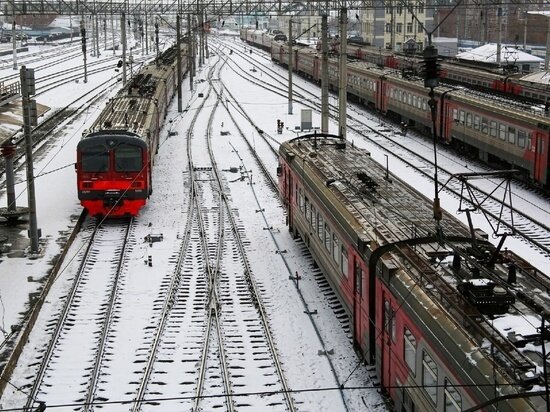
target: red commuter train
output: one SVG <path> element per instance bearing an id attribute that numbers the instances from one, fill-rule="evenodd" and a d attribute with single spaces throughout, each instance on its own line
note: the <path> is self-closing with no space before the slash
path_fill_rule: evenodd
<path id="1" fill-rule="evenodd" d="M 550 119 L 546 113 L 537 110 L 531 105 L 492 96 L 466 89 L 445 86 L 435 88 L 435 98 L 437 102 L 436 129 L 439 140 L 454 146 L 459 150 L 498 168 L 512 167 L 518 170 L 524 179 L 540 186 L 550 186 Z M 419 78 L 405 77 L 398 71 L 378 68 L 366 62 L 350 62 L 347 66 L 347 85 L 348 97 L 401 123 L 428 135 L 433 131 L 428 92 Z M 293 70 L 313 81 L 321 83 L 321 60 L 319 54 L 311 48 L 295 46 L 293 50 Z M 273 41 L 271 55 L 273 60 L 284 66 L 288 63 L 288 44 Z M 330 58 L 329 63 L 329 88 L 336 91 L 339 85 L 338 60 Z"/>
<path id="2" fill-rule="evenodd" d="M 153 191 L 151 176 L 154 156 L 158 148 L 159 133 L 169 106 L 177 87 L 176 46 L 163 52 L 154 62 L 142 68 L 107 104 L 105 108 L 78 144 L 76 169 L 77 175 L 78 197 L 82 205 L 90 215 L 115 217 L 136 216 Z M 182 73 L 186 73 L 186 63 L 184 59 Z"/>
<path id="3" fill-rule="evenodd" d="M 302 239 L 338 296 L 351 319 L 354 345 L 371 365 L 375 366 L 382 390 L 389 394 L 397 411 L 461 411 L 480 406 L 480 410 L 495 410 L 506 412 L 546 410 L 544 389 L 548 384 L 542 372 L 545 337 L 537 327 L 550 319 L 550 313 L 542 308 L 548 307 L 550 297 L 540 290 L 548 290 L 550 280 L 537 274 L 528 264 L 510 253 L 496 250 L 479 231 L 465 226 L 445 212 L 438 228 L 434 223 L 431 202 L 371 159 L 369 153 L 351 145 L 334 135 L 308 135 L 291 139 L 280 146 L 278 174 L 280 195 L 285 206 L 289 229 L 293 235 Z"/>
<path id="4" fill-rule="evenodd" d="M 485 67 L 471 63 L 444 58 L 440 65 L 441 69 L 441 78 L 450 83 L 496 92 L 502 95 L 518 96 L 537 104 L 544 105 L 550 102 L 550 90 L 547 86 L 547 81 L 533 80 L 533 76 L 522 73 L 524 67 L 517 67 L 514 63 L 514 68 L 517 72 L 505 72 L 501 67 Z M 347 58 L 368 62 L 383 68 L 389 68 L 411 72 L 417 72 L 422 66 L 423 61 L 422 56 L 404 53 L 397 53 L 393 51 L 363 44 L 347 42 Z M 271 37 L 262 31 L 244 28 L 239 32 L 242 40 L 261 48 L 269 49 L 269 42 L 281 40 Z M 339 54 L 340 43 L 336 40 L 330 43 L 329 50 L 334 56 Z M 320 50 L 320 44 L 316 47 Z"/>

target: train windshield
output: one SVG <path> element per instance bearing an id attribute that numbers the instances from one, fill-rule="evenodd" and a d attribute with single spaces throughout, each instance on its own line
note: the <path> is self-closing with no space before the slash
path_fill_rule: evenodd
<path id="1" fill-rule="evenodd" d="M 142 161 L 142 152 L 141 148 L 136 146 L 122 144 L 117 146 L 114 153 L 115 169 L 116 172 L 140 172 L 143 166 Z"/>
<path id="2" fill-rule="evenodd" d="M 109 161 L 109 155 L 108 151 L 106 147 L 101 145 L 92 146 L 82 151 L 82 172 L 104 172 L 108 171 Z"/>

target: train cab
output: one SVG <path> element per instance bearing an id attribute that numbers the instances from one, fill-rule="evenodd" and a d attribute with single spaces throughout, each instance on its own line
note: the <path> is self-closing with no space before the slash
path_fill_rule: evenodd
<path id="1" fill-rule="evenodd" d="M 109 132 L 103 131 L 90 134 L 77 145 L 77 178 L 78 196 L 81 203 L 92 216 L 105 216 L 116 217 L 137 215 L 141 207 L 145 204 L 150 192 L 150 177 L 147 144 L 136 135 L 128 132 Z"/>

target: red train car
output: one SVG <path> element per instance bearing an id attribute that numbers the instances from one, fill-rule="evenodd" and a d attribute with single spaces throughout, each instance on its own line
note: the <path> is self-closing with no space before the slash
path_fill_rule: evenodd
<path id="1" fill-rule="evenodd" d="M 437 104 L 436 133 L 440 141 L 455 146 L 458 150 L 498 168 L 513 167 L 520 171 L 521 177 L 540 186 L 550 186 L 550 119 L 543 113 L 534 109 L 532 105 L 499 98 L 479 92 L 446 86 L 435 88 L 435 97 Z M 350 62 L 347 66 L 347 83 L 348 97 L 384 114 L 398 123 L 403 123 L 427 135 L 432 135 L 432 124 L 428 92 L 420 79 L 411 76 L 405 77 L 398 71 L 379 68 L 370 63 L 362 62 Z M 293 63 L 294 70 L 315 81 L 320 83 L 320 59 L 312 53 L 311 49 L 296 48 Z M 330 58 L 329 63 L 329 89 L 339 90 L 338 60 Z M 279 44 L 272 46 L 272 59 L 286 66 L 287 60 L 280 61 L 281 56 L 287 56 L 288 45 Z"/>
<path id="2" fill-rule="evenodd" d="M 154 62 L 140 70 L 114 98 L 110 99 L 102 113 L 85 134 L 77 146 L 77 160 L 76 164 L 78 197 L 82 205 L 90 215 L 116 217 L 137 215 L 152 192 L 151 170 L 158 145 L 159 133 L 169 105 L 177 86 L 176 58 L 175 47 L 165 52 Z"/>
<path id="3" fill-rule="evenodd" d="M 338 296 L 352 321 L 354 343 L 366 360 L 375 366 L 381 388 L 391 396 L 397 411 L 460 411 L 482 404 L 497 405 L 500 412 L 543 410 L 546 406 L 543 394 L 529 392 L 538 385 L 544 385 L 544 378 L 539 375 L 543 361 L 526 353 L 510 338 L 524 333 L 524 325 L 540 321 L 542 316 L 536 306 L 529 306 L 528 299 L 516 301 L 513 280 L 505 281 L 514 264 L 490 245 L 448 214 L 444 213 L 439 231 L 432 218 L 432 203 L 394 176 L 388 176 L 385 169 L 371 159 L 368 152 L 347 144 L 337 136 L 316 134 L 296 138 L 281 144 L 278 171 L 280 194 L 286 209 L 289 231 L 302 239 Z M 522 289 L 528 294 L 540 286 L 522 274 Z M 533 338 L 533 352 L 541 351 L 541 342 Z"/>

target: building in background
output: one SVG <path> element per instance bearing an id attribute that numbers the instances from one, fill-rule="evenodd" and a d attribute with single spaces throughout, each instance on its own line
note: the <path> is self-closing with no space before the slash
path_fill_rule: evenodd
<path id="1" fill-rule="evenodd" d="M 372 0 L 372 6 L 364 10 L 360 16 L 362 23 L 362 36 L 366 43 L 385 49 L 390 49 L 398 52 L 407 51 L 413 52 L 422 50 L 428 42 L 428 37 L 426 31 L 433 30 L 433 15 L 434 9 L 426 6 L 425 1 L 415 0 L 409 2 L 410 7 L 406 7 L 405 4 L 393 2 L 386 2 L 379 0 Z"/>

